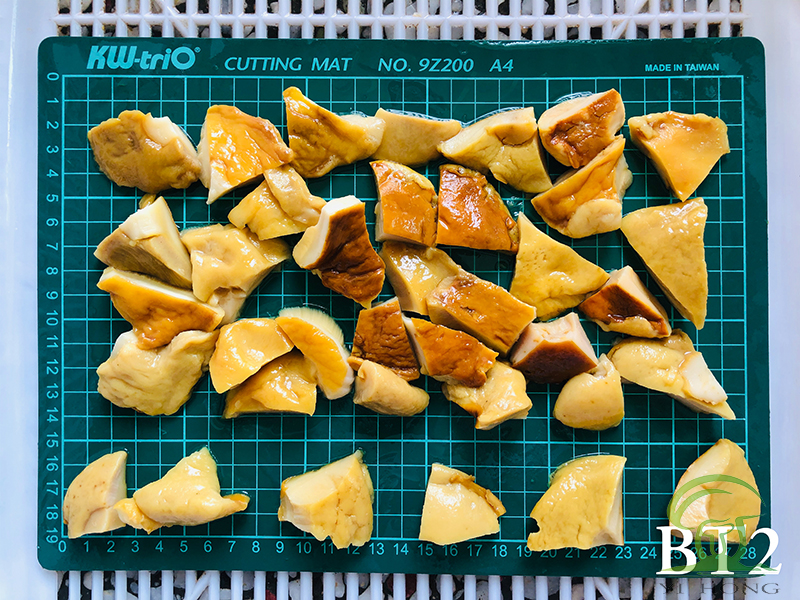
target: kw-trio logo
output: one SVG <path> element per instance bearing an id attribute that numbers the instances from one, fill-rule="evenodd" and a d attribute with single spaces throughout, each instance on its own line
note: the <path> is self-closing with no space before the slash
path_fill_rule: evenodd
<path id="1" fill-rule="evenodd" d="M 773 568 L 763 566 L 776 550 L 779 542 L 778 533 L 768 528 L 757 529 L 748 535 L 748 522 L 758 518 L 758 514 L 738 514 L 736 509 L 748 506 L 739 499 L 749 495 L 760 504 L 760 496 L 757 489 L 741 479 L 728 475 L 717 474 L 699 477 L 691 480 L 676 490 L 668 510 L 670 526 L 658 527 L 662 534 L 662 567 L 658 575 L 685 575 L 689 573 L 711 576 L 775 575 L 781 571 L 781 564 Z M 758 554 L 750 543 L 758 535 L 767 536 L 769 543 L 767 551 L 756 565 L 745 565 L 742 560 L 758 560 Z M 731 502 L 722 504 L 723 510 L 709 510 L 712 497 L 719 494 L 729 495 Z M 673 558 L 679 559 L 681 554 L 687 563 L 682 567 L 672 567 Z M 671 546 L 673 533 L 683 538 L 678 546 Z M 733 553 L 729 553 L 728 539 L 737 547 Z M 711 541 L 708 552 L 703 546 L 703 540 Z"/>
<path id="2" fill-rule="evenodd" d="M 87 70 L 97 70 L 101 69 L 122 70 L 131 69 L 135 65 L 142 70 L 165 70 L 171 68 L 183 71 L 189 69 L 195 64 L 196 55 L 201 49 L 184 46 L 176 48 L 168 48 L 162 53 L 155 53 L 145 50 L 140 51 L 140 47 L 133 45 L 92 45 L 86 65 Z"/>

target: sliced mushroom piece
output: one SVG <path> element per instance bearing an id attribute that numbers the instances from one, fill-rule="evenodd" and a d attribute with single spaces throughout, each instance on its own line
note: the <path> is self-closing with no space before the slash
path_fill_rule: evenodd
<path id="1" fill-rule="evenodd" d="M 145 349 L 139 346 L 134 332 L 123 333 L 117 339 L 110 357 L 98 367 L 98 393 L 117 406 L 134 409 L 148 415 L 171 415 L 178 411 L 189 399 L 194 387 L 208 367 L 218 336 L 218 332 L 184 331 L 175 336 L 168 345 L 157 348 Z"/>
<path id="2" fill-rule="evenodd" d="M 101 262 L 118 269 L 150 275 L 171 285 L 184 288 L 191 288 L 191 263 L 189 255 L 181 240 L 180 235 L 169 208 L 163 196 L 135 212 L 99 244 L 94 254 Z"/>
<path id="3" fill-rule="evenodd" d="M 330 200 L 321 211 L 319 222 L 308 229 L 293 250 L 293 256 L 299 267 L 310 270 L 320 277 L 322 284 L 367 308 L 380 293 L 384 283 L 385 265 L 371 245 L 366 225 L 365 204 L 353 196 Z"/>
<path id="4" fill-rule="evenodd" d="M 410 168 L 398 163 L 383 160 L 370 162 L 375 175 L 379 199 L 375 209 L 375 241 L 392 240 L 419 244 L 432 247 L 436 242 L 437 218 L 437 197 L 435 189 L 428 179 Z"/>
<path id="5" fill-rule="evenodd" d="M 237 227 L 241 229 L 247 228 L 254 233 L 262 240 L 267 240 L 303 232 L 308 226 L 295 221 L 281 208 L 280 204 L 271 191 L 268 182 L 264 181 L 237 204 L 228 215 L 229 221 Z"/>
<path id="6" fill-rule="evenodd" d="M 386 264 L 386 275 L 399 301 L 401 309 L 423 315 L 428 315 L 426 296 L 443 280 L 458 274 L 461 268 L 442 250 L 396 242 L 388 241 L 383 244 L 380 254 Z"/>
<path id="7" fill-rule="evenodd" d="M 624 417 L 624 400 L 620 374 L 606 355 L 602 353 L 596 367 L 589 371 L 575 376 L 567 381 L 559 394 L 554 407 L 553 416 L 559 421 L 569 427 L 592 430 L 603 430 L 618 426 Z"/>
<path id="8" fill-rule="evenodd" d="M 565 165 L 577 168 L 588 164 L 610 144 L 625 122 L 625 107 L 619 94 L 614 88 L 607 91 L 571 99 L 560 103 L 545 111 L 539 118 L 539 131 L 543 146 L 556 160 Z"/>
<path id="9" fill-rule="evenodd" d="M 597 357 L 576 313 L 573 312 L 556 320 L 544 323 L 532 323 L 524 330 L 511 355 L 512 366 L 523 372 L 527 379 L 540 384 L 558 383 L 595 368 L 598 363 Z"/>
<path id="10" fill-rule="evenodd" d="M 202 302 L 189 291 L 168 285 L 146 276 L 107 267 L 97 283 L 98 288 L 109 293 L 114 306 L 123 318 L 131 324 L 139 346 L 143 349 L 150 349 L 165 345 L 181 332 L 190 330 L 213 331 L 221 322 L 225 314 L 222 309 Z"/>
<path id="11" fill-rule="evenodd" d="M 456 135 L 438 146 L 438 150 L 448 159 L 484 173 L 491 172 L 498 180 L 524 192 L 535 193 L 541 192 L 551 187 L 551 182 L 544 163 L 544 156 L 538 134 L 538 127 L 533 108 L 529 107 L 497 113 L 468 126 Z"/>
<path id="12" fill-rule="evenodd" d="M 568 171 L 557 180 L 552 188 L 534 197 L 532 203 L 535 209 L 548 225 L 568 237 L 581 238 L 620 229 L 622 214 L 622 200 L 626 190 L 632 182 L 632 176 L 623 153 L 626 139 L 619 135 L 609 146 L 602 151 L 589 163 L 577 170 Z"/>
<path id="13" fill-rule="evenodd" d="M 465 331 L 504 356 L 508 353 L 523 331 L 536 316 L 535 308 L 517 299 L 502 287 L 481 279 L 468 272 L 461 270 L 458 275 L 443 280 L 426 298 L 430 318 L 432 322 Z"/>
<path id="14" fill-rule="evenodd" d="M 551 475 L 548 489 L 535 506 L 530 516 L 538 523 L 539 531 L 529 534 L 527 546 L 530 550 L 539 552 L 569 547 L 585 549 L 608 544 L 624 545 L 622 492 L 623 470 L 627 458 L 611 455 L 599 455 L 577 458 L 562 465 Z"/>
<path id="15" fill-rule="evenodd" d="M 646 288 L 637 274 L 629 265 L 612 272 L 607 282 L 596 292 L 581 303 L 578 308 L 605 331 L 612 331 L 638 337 L 652 338 L 669 336 L 672 331 L 666 311 L 652 293 Z"/>
<path id="16" fill-rule="evenodd" d="M 295 155 L 284 143 L 278 131 L 270 121 L 249 115 L 234 106 L 214 105 L 208 109 L 202 129 L 198 152 L 202 169 L 200 176 L 203 185 L 209 189 L 208 204 L 211 204 L 221 196 L 236 188 L 261 178 L 264 171 L 291 162 Z"/>
<path id="17" fill-rule="evenodd" d="M 126 524 L 119 518 L 114 508 L 115 504 L 127 496 L 125 472 L 127 452 L 119 451 L 101 457 L 91 463 L 81 471 L 69 485 L 63 503 L 63 521 L 67 525 L 69 538 L 74 539 L 88 534 L 109 532 L 122 527 Z"/>
<path id="18" fill-rule="evenodd" d="M 380 414 L 403 416 L 410 416 L 420 413 L 428 406 L 429 396 L 427 392 L 410 384 L 391 370 L 379 364 L 365 359 L 359 368 L 355 382 L 354 403 Z"/>
<path id="19" fill-rule="evenodd" d="M 321 177 L 339 165 L 346 165 L 371 156 L 380 146 L 386 123 L 381 119 L 354 114 L 343 116 L 337 115 L 323 108 L 304 96 L 300 90 L 295 87 L 290 87 L 283 92 L 285 104 L 290 147 L 295 153 L 293 167 L 305 178 Z"/>
<path id="20" fill-rule="evenodd" d="M 88 139 L 100 169 L 117 185 L 128 187 L 137 187 L 145 192 L 156 193 L 171 188 L 184 189 L 198 179 L 201 169 L 200 161 L 193 145 L 183 130 L 166 117 L 155 118 L 149 113 L 145 114 L 137 110 L 123 112 L 116 118 L 108 119 L 89 131 Z"/>
<path id="21" fill-rule="evenodd" d="M 290 219 L 305 226 L 315 225 L 319 219 L 320 212 L 325 205 L 325 200 L 311 194 L 304 180 L 291 165 L 284 165 L 283 166 L 271 169 L 267 169 L 264 173 L 265 180 L 278 204 Z"/>
<path id="22" fill-rule="evenodd" d="M 439 190 L 437 244 L 458 246 L 480 249 L 516 252 L 519 246 L 519 232 L 518 227 L 501 197 L 481 173 L 458 165 L 447 164 L 440 167 L 440 186 Z"/>
<path id="23" fill-rule="evenodd" d="M 471 387 L 479 387 L 487 381 L 487 372 L 494 365 L 497 354 L 468 334 L 420 319 L 403 317 L 403 321 L 408 332 L 421 367 L 421 372 L 445 383 L 460 384 Z"/>
<path id="24" fill-rule="evenodd" d="M 687 200 L 705 179 L 722 156 L 730 152 L 726 124 L 718 117 L 713 118 L 702 113 L 690 115 L 671 111 L 662 113 L 655 113 L 629 119 L 628 123 L 632 142 L 647 156 L 652 160 L 664 182 L 680 200 Z"/>
<path id="25" fill-rule="evenodd" d="M 508 420 L 525 419 L 532 407 L 532 403 L 526 392 L 526 380 L 522 373 L 499 361 L 487 372 L 487 380 L 482 386 L 475 388 L 458 384 L 444 383 L 441 388 L 446 398 L 476 417 L 475 429 L 488 430 Z"/>
<path id="26" fill-rule="evenodd" d="M 440 154 L 437 148 L 438 144 L 451 138 L 462 130 L 462 126 L 459 121 L 451 120 L 441 120 L 415 114 L 390 111 L 379 108 L 375 115 L 386 124 L 381 143 L 373 155 L 373 159 L 392 161 L 407 165 L 421 165 L 439 158 Z"/>

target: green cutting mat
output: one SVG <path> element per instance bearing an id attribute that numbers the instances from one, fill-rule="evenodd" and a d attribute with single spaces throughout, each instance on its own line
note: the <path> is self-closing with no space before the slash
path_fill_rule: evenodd
<path id="1" fill-rule="evenodd" d="M 752 39 L 547 43 L 277 40 L 52 39 L 41 44 L 39 63 L 39 336 L 40 382 L 39 558 L 49 569 L 226 569 L 634 576 L 652 576 L 659 568 L 659 533 L 674 484 L 691 462 L 723 435 L 744 447 L 764 498 L 762 525 L 769 526 L 769 466 L 764 58 L 761 45 Z M 730 422 L 693 413 L 668 397 L 626 385 L 626 417 L 620 427 L 601 433 L 568 429 L 550 417 L 559 386 L 530 386 L 533 408 L 527 420 L 509 422 L 489 432 L 475 431 L 472 417 L 444 399 L 435 381 L 423 381 L 432 396 L 428 411 L 411 419 L 375 415 L 345 400 L 320 400 L 314 417 L 267 415 L 222 420 L 223 398 L 211 392 L 205 376 L 188 404 L 173 417 L 148 417 L 113 406 L 97 394 L 95 368 L 106 359 L 117 336 L 129 328 L 96 285 L 103 267 L 92 255 L 95 246 L 137 207 L 138 192 L 114 186 L 96 167 L 86 140 L 88 129 L 128 108 L 171 117 L 197 141 L 207 107 L 216 103 L 232 104 L 284 127 L 282 90 L 292 84 L 335 112 L 401 109 L 468 122 L 503 107 L 533 106 L 538 114 L 568 94 L 617 88 L 630 116 L 669 109 L 718 115 L 728 124 L 731 148 L 698 191 L 710 208 L 705 236 L 710 288 L 706 326 L 700 333 L 673 311 L 673 323 L 689 333 L 727 391 L 738 419 Z M 61 521 L 60 505 L 67 486 L 87 463 L 108 452 L 127 449 L 130 492 L 156 479 L 184 456 L 207 444 L 217 459 L 223 491 L 247 492 L 252 499 L 247 511 L 205 526 L 162 529 L 149 536 L 129 528 L 71 541 Z M 626 546 L 530 553 L 524 543 L 533 523 L 528 516 L 556 466 L 576 456 L 600 452 L 627 456 L 624 486 Z M 374 536 L 363 548 L 337 551 L 275 518 L 281 480 L 350 453 L 363 447 L 376 488 Z M 476 474 L 478 483 L 496 492 L 507 508 L 499 534 L 443 548 L 417 540 L 427 475 L 434 460 Z M 351 341 L 358 307 L 323 287 L 317 277 L 290 264 L 268 278 L 246 305 L 243 317 L 275 315 L 280 308 L 308 303 L 331 311 Z M 166 195 L 179 228 L 226 221 L 228 211 L 249 189 L 240 190 L 208 207 L 200 184 Z M 656 288 L 619 231 L 570 242 L 579 253 L 608 270 L 631 264 L 655 292 Z M 365 161 L 309 183 L 313 193 L 329 198 L 353 194 L 366 201 L 371 217 L 376 193 L 369 165 Z M 624 212 L 670 200 L 652 166 L 633 147 L 625 151 L 635 179 L 624 200 Z M 447 248 L 456 261 L 481 277 L 508 286 L 514 258 L 497 253 Z M 517 191 L 501 185 L 500 192 L 512 207 L 544 225 Z M 614 336 L 587 322 L 585 327 L 598 352 L 608 351 Z M 425 171 L 438 184 L 437 164 Z M 563 169 L 551 161 L 553 176 Z"/>

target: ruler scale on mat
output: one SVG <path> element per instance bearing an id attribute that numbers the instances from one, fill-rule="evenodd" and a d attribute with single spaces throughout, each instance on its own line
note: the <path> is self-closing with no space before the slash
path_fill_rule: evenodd
<path id="1" fill-rule="evenodd" d="M 761 45 L 750 39 L 551 43 L 277 40 L 92 40 L 59 38 L 44 41 L 39 58 L 39 334 L 40 384 L 39 558 L 50 569 L 213 569 L 651 576 L 660 568 L 660 532 L 674 485 L 688 465 L 722 436 L 744 447 L 764 501 L 761 525 L 769 526 L 769 467 L 764 59 Z M 706 326 L 700 333 L 670 308 L 673 325 L 687 331 L 728 393 L 737 421 L 695 414 L 667 396 L 630 385 L 625 386 L 626 415 L 620 427 L 602 432 L 571 430 L 550 417 L 560 386 L 529 386 L 533 407 L 527 420 L 507 422 L 491 431 L 475 431 L 473 418 L 443 398 L 436 381 L 424 380 L 432 401 L 424 414 L 409 418 L 375 415 L 345 400 L 319 399 L 315 416 L 261 415 L 222 420 L 223 397 L 213 393 L 205 376 L 187 405 L 173 416 L 151 417 L 113 406 L 96 392 L 96 367 L 108 357 L 116 337 L 129 328 L 96 285 L 103 266 L 92 255 L 97 244 L 137 208 L 138 191 L 114 186 L 97 168 L 85 137 L 89 128 L 129 108 L 169 116 L 197 141 L 206 110 L 212 104 L 233 104 L 286 130 L 281 91 L 292 84 L 335 113 L 399 109 L 468 122 L 502 108 L 533 106 L 537 115 L 568 94 L 618 89 L 629 116 L 667 110 L 720 116 L 728 125 L 731 148 L 697 191 L 710 208 L 705 238 L 710 290 Z M 128 493 L 156 479 L 185 455 L 207 444 L 217 460 L 223 493 L 246 492 L 252 499 L 247 511 L 203 526 L 163 528 L 149 536 L 129 528 L 69 541 L 59 511 L 66 487 L 84 466 L 107 451 L 128 450 Z M 625 546 L 529 553 L 524 542 L 534 523 L 528 516 L 557 466 L 573 457 L 601 452 L 627 456 L 624 484 Z M 374 538 L 362 548 L 338 551 L 276 518 L 281 480 L 355 451 L 362 447 L 376 488 Z M 427 476 L 434 461 L 477 475 L 477 482 L 497 494 L 508 509 L 497 535 L 443 547 L 417 541 Z M 351 342 L 358 306 L 321 286 L 318 278 L 290 262 L 267 279 L 246 304 L 242 317 L 274 316 L 280 308 L 308 303 L 331 312 Z M 669 304 L 618 231 L 573 241 L 549 232 L 607 270 L 631 264 L 665 306 Z M 205 189 L 197 183 L 186 190 L 165 193 L 179 228 L 226 221 L 229 210 L 250 188 L 239 190 L 207 207 Z M 371 234 L 376 190 L 368 163 L 363 161 L 309 182 L 311 192 L 329 199 L 353 193 L 366 202 Z M 623 202 L 623 212 L 671 201 L 652 165 L 630 143 L 625 155 L 635 178 Z M 447 247 L 457 262 L 480 277 L 508 286 L 513 269 L 512 255 Z M 525 197 L 502 184 L 498 189 L 515 214 L 522 210 L 543 228 Z M 586 329 L 598 353 L 608 351 L 615 337 L 586 321 Z M 429 164 L 425 172 L 438 185 L 438 164 Z M 564 169 L 550 161 L 553 176 Z M 393 295 L 387 284 L 381 300 Z"/>

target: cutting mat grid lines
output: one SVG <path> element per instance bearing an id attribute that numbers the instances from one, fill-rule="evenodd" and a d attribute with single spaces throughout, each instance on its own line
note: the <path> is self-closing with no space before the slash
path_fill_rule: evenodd
<path id="1" fill-rule="evenodd" d="M 766 431 L 766 388 L 755 397 L 746 379 L 754 348 L 745 323 L 753 289 L 766 275 L 748 273 L 748 262 L 766 265 L 766 256 L 749 257 L 746 224 L 750 214 L 761 215 L 763 198 L 745 199 L 750 181 L 744 158 L 754 152 L 745 128 L 745 114 L 755 111 L 744 74 L 586 76 L 565 66 L 556 74 L 454 76 L 386 73 L 326 75 L 272 73 L 233 77 L 222 69 L 207 73 L 90 73 L 81 68 L 59 70 L 60 213 L 61 396 L 56 470 L 58 499 L 86 463 L 111 450 L 128 450 L 128 488 L 132 491 L 154 480 L 190 452 L 208 444 L 217 460 L 223 492 L 246 492 L 252 499 L 247 511 L 201 527 L 161 529 L 149 536 L 129 528 L 64 544 L 67 530 L 43 516 L 43 535 L 55 526 L 57 542 L 43 544 L 57 568 L 145 568 L 149 565 L 196 566 L 205 554 L 209 568 L 320 569 L 320 559 L 350 570 L 508 573 L 592 574 L 651 575 L 657 568 L 656 548 L 673 488 L 686 467 L 722 436 L 742 445 L 753 464 L 768 464 L 768 448 L 749 444 L 754 432 Z M 526 420 L 508 422 L 488 432 L 474 430 L 474 418 L 444 399 L 437 381 L 422 379 L 432 401 L 424 414 L 408 418 L 375 415 L 344 399 L 330 402 L 320 396 L 315 416 L 263 415 L 222 420 L 223 397 L 215 394 L 204 376 L 187 405 L 171 417 L 149 417 L 113 406 L 97 394 L 97 366 L 107 359 L 116 337 L 130 328 L 96 285 L 104 266 L 92 255 L 97 245 L 137 208 L 138 191 L 114 186 L 97 167 L 85 138 L 89 128 L 130 108 L 170 117 L 197 142 L 208 106 L 228 103 L 273 122 L 286 137 L 282 90 L 293 85 L 333 112 L 373 114 L 380 106 L 469 122 L 498 110 L 533 105 L 537 115 L 570 94 L 618 89 L 629 116 L 671 110 L 720 116 L 728 125 L 731 149 L 696 192 L 710 207 L 705 239 L 709 278 L 708 320 L 700 333 L 672 308 L 619 231 L 572 241 L 547 228 L 522 194 L 502 184 L 498 189 L 515 215 L 521 211 L 551 235 L 609 271 L 630 263 L 669 311 L 674 325 L 687 331 L 726 390 L 738 420 L 728 421 L 696 414 L 663 395 L 632 386 L 625 387 L 626 415 L 620 427 L 600 433 L 567 428 L 550 417 L 560 386 L 528 386 L 534 406 Z M 577 456 L 601 452 L 627 456 L 624 486 L 626 547 L 530 554 L 523 545 L 534 524 L 528 516 L 557 465 Z M 373 540 L 359 551 L 338 552 L 276 519 L 281 480 L 355 451 L 363 448 L 377 491 Z M 417 540 L 426 481 L 432 461 L 477 474 L 477 481 L 497 494 L 507 508 L 499 535 L 442 549 Z M 333 314 L 351 343 L 359 307 L 323 287 L 317 277 L 289 262 L 268 277 L 247 302 L 241 317 L 274 316 L 282 307 L 312 304 Z M 197 183 L 186 190 L 165 193 L 179 229 L 227 221 L 227 213 L 252 187 L 240 189 L 207 207 L 205 189 Z M 353 194 L 366 202 L 369 233 L 374 234 L 375 183 L 367 160 L 308 182 L 310 191 L 327 199 Z M 623 213 L 669 202 L 670 196 L 651 164 L 629 143 L 625 155 L 634 177 L 623 204 Z M 447 247 L 454 260 L 478 276 L 508 287 L 513 271 L 513 255 Z M 609 350 L 616 336 L 583 321 L 598 355 Z M 389 57 L 400 45 L 371 43 L 369 53 Z M 706 53 L 706 46 L 689 43 L 668 50 Z M 474 44 L 470 56 L 496 52 L 493 46 Z M 421 170 L 438 186 L 438 163 Z M 621 45 L 597 45 L 612 60 Z M 767 470 L 756 474 L 760 489 L 769 489 Z M 553 178 L 564 168 L 550 160 Z M 729 55 L 741 40 L 726 40 Z M 387 284 L 379 302 L 394 295 Z M 757 405 L 762 412 L 752 419 L 750 409 Z M 766 355 L 755 359 L 765 368 Z"/>

